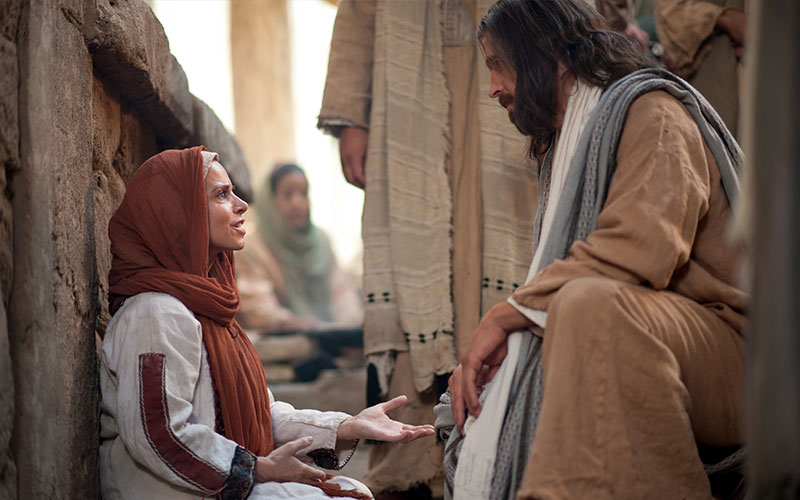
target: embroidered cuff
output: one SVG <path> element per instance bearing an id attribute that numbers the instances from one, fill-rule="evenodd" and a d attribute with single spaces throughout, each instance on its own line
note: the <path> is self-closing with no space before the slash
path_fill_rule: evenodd
<path id="1" fill-rule="evenodd" d="M 231 465 L 230 473 L 225 486 L 217 497 L 222 500 L 240 500 L 245 499 L 250 495 L 255 483 L 255 473 L 256 457 L 243 447 L 237 445 Z"/>

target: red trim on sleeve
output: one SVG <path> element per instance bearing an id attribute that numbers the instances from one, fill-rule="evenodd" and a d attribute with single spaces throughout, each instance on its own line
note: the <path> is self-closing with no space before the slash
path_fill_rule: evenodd
<path id="1" fill-rule="evenodd" d="M 169 469 L 182 479 L 205 492 L 215 492 L 223 488 L 228 476 L 221 472 L 210 463 L 200 458 L 178 439 L 170 426 L 169 414 L 166 396 L 165 369 L 165 355 L 157 353 L 146 353 L 139 356 L 139 384 L 140 390 L 139 399 L 143 428 L 149 444 Z"/>

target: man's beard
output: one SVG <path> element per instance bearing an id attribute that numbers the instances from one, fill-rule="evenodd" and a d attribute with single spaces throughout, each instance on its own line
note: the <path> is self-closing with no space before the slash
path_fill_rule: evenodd
<path id="1" fill-rule="evenodd" d="M 498 99 L 500 104 L 506 109 L 508 113 L 509 119 L 511 123 L 516 125 L 514 117 L 513 107 L 511 106 L 514 101 L 514 95 L 507 93 L 501 93 Z"/>

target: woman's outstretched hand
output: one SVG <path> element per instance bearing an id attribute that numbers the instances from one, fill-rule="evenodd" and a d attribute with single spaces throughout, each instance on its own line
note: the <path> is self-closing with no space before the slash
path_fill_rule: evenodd
<path id="1" fill-rule="evenodd" d="M 281 482 L 298 482 L 310 484 L 316 484 L 326 479 L 326 473 L 321 470 L 305 464 L 296 458 L 296 453 L 312 444 L 314 438 L 304 437 L 287 443 L 275 449 L 267 457 L 259 457 L 256 463 L 255 476 L 256 482 L 266 482 L 270 481 Z"/>
<path id="2" fill-rule="evenodd" d="M 421 437 L 434 435 L 434 429 L 432 425 L 410 425 L 390 419 L 387 413 L 404 405 L 407 400 L 406 396 L 399 396 L 389 401 L 367 408 L 356 415 L 349 417 L 342 422 L 338 429 L 337 438 L 343 441 L 359 439 L 370 439 L 379 441 L 400 442 L 405 443 Z"/>

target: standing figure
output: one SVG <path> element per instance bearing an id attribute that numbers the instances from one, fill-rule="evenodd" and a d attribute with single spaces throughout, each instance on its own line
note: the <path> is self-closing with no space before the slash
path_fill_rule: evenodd
<path id="1" fill-rule="evenodd" d="M 738 133 L 738 124 L 741 76 L 740 63 L 746 44 L 746 0 L 654 0 L 654 10 L 658 36 L 676 73 L 684 78 L 705 96 L 722 118 L 734 136 Z"/>
<path id="2" fill-rule="evenodd" d="M 663 70 L 653 68 L 632 41 L 608 30 L 598 14 L 581 0 L 499 0 L 480 22 L 479 37 L 491 77 L 489 92 L 507 110 L 509 119 L 530 139 L 530 154 L 541 158 L 540 193 L 535 233 L 536 247 L 526 283 L 484 317 L 450 382 L 455 422 L 466 433 L 454 478 L 455 498 L 588 499 L 713 498 L 697 446 L 728 447 L 742 443 L 740 423 L 746 296 L 736 285 L 738 254 L 726 234 L 737 192 L 742 151 L 708 102 L 686 82 Z M 479 396 L 479 388 L 490 378 L 492 383 Z"/>
<path id="3" fill-rule="evenodd" d="M 531 253 L 531 223 L 537 190 L 535 164 L 526 160 L 524 140 L 480 88 L 488 84 L 486 73 L 481 70 L 475 37 L 475 15 L 488 9 L 492 0 L 342 0 L 338 6 L 319 127 L 339 138 L 343 171 L 349 182 L 366 190 L 363 221 L 365 314 L 364 345 L 368 360 L 368 402 L 407 392 L 411 402 L 398 412 L 398 418 L 420 424 L 433 422 L 432 408 L 483 313 L 522 283 Z M 430 485 L 442 484 L 442 445 L 419 441 L 406 447 L 378 445 L 371 448 L 370 471 L 363 480 L 377 492 L 394 491 L 399 497 L 424 498 Z"/>

